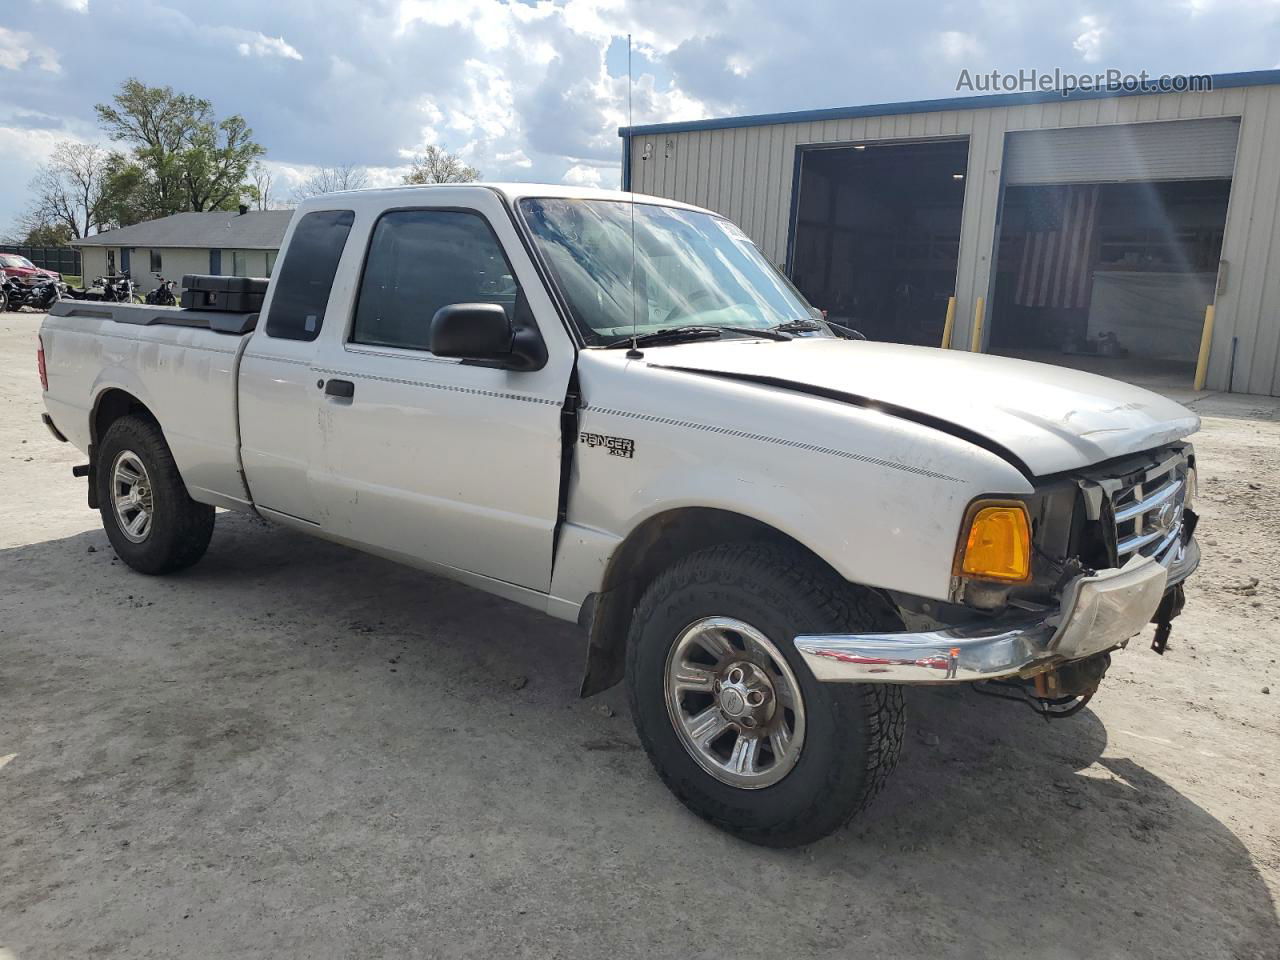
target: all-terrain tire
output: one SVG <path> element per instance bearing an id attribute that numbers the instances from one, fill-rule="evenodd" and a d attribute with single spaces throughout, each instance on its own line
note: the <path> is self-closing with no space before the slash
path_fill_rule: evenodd
<path id="1" fill-rule="evenodd" d="M 104 528 L 117 555 L 134 570 L 151 575 L 171 573 L 191 566 L 204 555 L 211 539 L 214 523 L 214 507 L 191 500 L 158 424 L 145 417 L 130 415 L 114 421 L 98 445 L 96 470 L 97 498 Z M 119 456 L 131 452 L 143 465 L 149 484 L 151 514 L 149 531 L 141 542 L 136 542 L 122 529 L 121 520 L 114 505 L 113 472 Z"/>
<path id="2" fill-rule="evenodd" d="M 893 685 L 823 683 L 816 680 L 791 642 L 797 634 L 903 629 L 895 610 L 875 592 L 852 586 L 796 549 L 766 542 L 720 545 L 689 556 L 659 575 L 643 594 L 629 630 L 626 675 L 632 713 L 642 743 L 661 778 L 687 807 L 712 823 L 750 842 L 778 848 L 808 844 L 840 828 L 874 799 L 896 764 L 906 724 L 901 689 Z M 707 617 L 731 617 L 759 629 L 786 660 L 799 685 L 806 716 L 806 736 L 795 766 L 779 782 L 749 790 L 723 782 L 700 766 L 678 735 L 666 702 L 666 661 L 674 643 L 687 627 Z"/>

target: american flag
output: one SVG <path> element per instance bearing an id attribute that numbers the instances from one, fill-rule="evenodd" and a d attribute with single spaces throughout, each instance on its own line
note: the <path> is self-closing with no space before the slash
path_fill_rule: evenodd
<path id="1" fill-rule="evenodd" d="M 1028 229 L 1025 235 L 1014 302 L 1021 306 L 1036 307 L 1081 308 L 1089 305 L 1094 233 L 1096 226 L 1099 188 L 1097 184 L 1063 185 L 1033 189 L 1028 214 Z"/>

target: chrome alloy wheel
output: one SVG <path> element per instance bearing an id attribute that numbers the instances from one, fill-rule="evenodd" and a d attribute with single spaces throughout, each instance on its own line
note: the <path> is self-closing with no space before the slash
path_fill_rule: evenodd
<path id="1" fill-rule="evenodd" d="M 112 466 L 111 481 L 111 494 L 114 513 L 120 530 L 129 541 L 139 543 L 145 541 L 151 530 L 153 510 L 153 494 L 149 476 L 139 457 L 130 450 L 123 450 L 116 457 Z"/>
<path id="2" fill-rule="evenodd" d="M 805 713 L 799 684 L 784 657 L 763 633 L 740 620 L 713 616 L 692 623 L 679 634 L 668 655 L 665 676 L 667 710 L 681 742 L 696 762 L 719 781 L 743 789 L 759 789 L 776 783 L 788 774 L 800 757 L 805 735 Z"/>

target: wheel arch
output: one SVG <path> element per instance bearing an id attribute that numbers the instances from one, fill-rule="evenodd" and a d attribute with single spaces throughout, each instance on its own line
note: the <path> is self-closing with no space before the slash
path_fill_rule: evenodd
<path id="1" fill-rule="evenodd" d="M 599 592 L 591 595 L 583 606 L 578 620 L 588 633 L 588 652 L 580 696 L 588 697 L 618 683 L 623 676 L 628 619 L 646 589 L 660 572 L 692 553 L 730 542 L 769 542 L 785 544 L 838 575 L 833 566 L 806 545 L 776 527 L 752 517 L 720 508 L 684 506 L 657 513 L 640 522 L 622 541 L 609 559 Z"/>
<path id="2" fill-rule="evenodd" d="M 143 417 L 156 425 L 157 429 L 161 429 L 157 418 L 145 403 L 132 393 L 121 387 L 107 387 L 96 395 L 89 419 L 90 437 L 88 479 L 88 507 L 98 509 L 96 449 L 113 423 L 125 416 L 134 415 Z"/>
<path id="3" fill-rule="evenodd" d="M 127 389 L 116 387 L 110 387 L 100 392 L 95 399 L 90 418 L 90 441 L 97 444 L 115 421 L 126 415 L 140 415 L 159 425 L 157 418 L 145 403 Z"/>

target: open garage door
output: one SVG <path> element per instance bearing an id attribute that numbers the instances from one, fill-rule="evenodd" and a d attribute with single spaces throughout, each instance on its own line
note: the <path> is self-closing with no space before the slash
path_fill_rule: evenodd
<path id="1" fill-rule="evenodd" d="M 856 329 L 873 340 L 933 345 L 941 342 L 948 301 L 955 289 L 969 140 L 953 138 L 923 141 L 888 141 L 805 148 L 801 155 L 793 254 L 789 269 L 793 280 L 812 304 L 827 311 L 831 320 Z"/>
<path id="2" fill-rule="evenodd" d="M 1161 389 L 1191 386 L 1205 308 L 1213 302 L 1240 124 L 1234 117 L 1011 133 L 1008 138 L 988 349 L 993 352 L 1076 367 Z"/>

